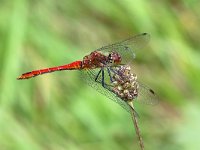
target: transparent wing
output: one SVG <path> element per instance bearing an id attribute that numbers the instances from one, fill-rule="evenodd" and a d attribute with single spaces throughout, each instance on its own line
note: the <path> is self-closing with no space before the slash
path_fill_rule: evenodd
<path id="1" fill-rule="evenodd" d="M 135 52 L 139 49 L 143 48 L 148 42 L 150 38 L 150 35 L 147 33 L 141 33 L 143 34 L 136 35 L 129 38 L 120 42 L 115 43 L 110 45 L 105 46 L 101 48 L 97 49 L 97 51 L 100 51 L 104 53 L 108 53 L 112 51 L 114 51 L 120 54 L 122 58 L 122 63 L 126 64 L 127 63 L 131 62 L 135 57 L 137 52 Z"/>
<path id="2" fill-rule="evenodd" d="M 148 105 L 155 105 L 159 103 L 158 97 L 154 91 L 152 89 L 145 85 L 139 82 L 139 84 L 138 97 L 133 101 L 137 101 Z"/>
<path id="3" fill-rule="evenodd" d="M 117 103 L 128 112 L 130 113 L 130 110 L 131 108 L 128 103 L 127 103 L 121 99 L 115 94 L 112 91 L 111 81 L 110 81 L 108 73 L 105 69 L 104 73 L 104 77 L 105 89 L 102 85 L 102 75 L 100 74 L 98 79 L 97 80 L 96 82 L 95 79 L 97 75 L 100 70 L 101 69 L 94 69 L 90 70 L 90 69 L 88 70 L 81 70 L 81 73 L 85 82 L 90 86 L 95 89 L 99 92 L 107 97 Z"/>

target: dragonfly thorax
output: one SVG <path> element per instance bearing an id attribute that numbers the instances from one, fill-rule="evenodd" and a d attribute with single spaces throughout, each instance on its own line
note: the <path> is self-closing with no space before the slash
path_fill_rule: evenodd
<path id="1" fill-rule="evenodd" d="M 108 54 L 107 55 L 99 51 L 95 51 L 91 53 L 83 58 L 82 64 L 82 68 L 94 69 L 97 68 L 111 66 L 117 65 L 121 63 L 121 56 L 116 52 L 111 52 Z"/>

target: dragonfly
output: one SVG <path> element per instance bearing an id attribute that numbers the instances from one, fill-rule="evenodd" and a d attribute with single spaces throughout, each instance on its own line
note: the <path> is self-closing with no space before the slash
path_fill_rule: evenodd
<path id="1" fill-rule="evenodd" d="M 115 72 L 116 67 L 126 64 L 131 64 L 136 56 L 136 52 L 144 47 L 148 42 L 151 36 L 147 33 L 143 33 L 141 34 L 135 35 L 129 38 L 119 42 L 101 47 L 101 48 L 97 49 L 84 57 L 82 60 L 78 60 L 68 64 L 59 66 L 42 69 L 30 71 L 23 74 L 16 79 L 20 80 L 29 79 L 43 74 L 50 73 L 57 71 L 70 70 L 79 70 L 83 76 L 84 81 L 98 91 L 112 100 L 118 103 L 126 110 L 130 113 L 130 106 L 123 99 L 117 98 L 116 94 L 110 91 L 106 85 L 111 85 L 113 81 L 111 74 Z M 154 91 L 146 85 L 139 83 L 140 87 L 137 95 L 133 99 L 142 103 L 148 104 L 152 105 L 157 104 L 158 100 L 156 95 Z"/>
<path id="2" fill-rule="evenodd" d="M 93 51 L 89 54 L 85 56 L 82 60 L 78 60 L 65 65 L 48 68 L 30 71 L 23 74 L 17 78 L 18 80 L 29 79 L 43 74 L 50 73 L 57 71 L 70 70 L 77 70 L 81 71 L 82 78 L 87 84 L 95 89 L 99 92 L 106 96 L 110 99 L 116 102 L 131 114 L 133 119 L 134 123 L 137 124 L 136 116 L 138 115 L 134 108 L 132 104 L 133 101 L 137 101 L 143 103 L 153 105 L 158 103 L 157 96 L 153 90 L 147 86 L 137 81 L 137 75 L 130 73 L 130 66 L 135 58 L 138 50 L 142 49 L 148 42 L 151 36 L 147 33 L 143 33 L 141 34 L 135 35 L 129 38 L 119 42 L 113 44 L 107 45 Z M 143 139 L 139 138 L 141 147 L 142 150 L 143 148 L 142 140 Z M 140 137 L 139 130 L 136 130 L 138 137 Z M 126 84 L 122 82 L 124 82 L 124 77 L 127 80 Z M 132 90 L 128 89 L 132 86 Z M 137 125 L 134 127 L 139 129 Z M 126 74 L 128 71 L 129 75 Z M 131 82 L 134 81 L 134 83 Z"/>

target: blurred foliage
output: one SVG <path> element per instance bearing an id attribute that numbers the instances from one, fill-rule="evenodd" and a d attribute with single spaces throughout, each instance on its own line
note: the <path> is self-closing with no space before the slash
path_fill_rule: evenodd
<path id="1" fill-rule="evenodd" d="M 139 123 L 145 144 L 147 150 L 199 150 L 200 128 L 200 122 L 199 118 L 200 112 L 199 100 L 200 94 L 200 44 L 200 14 L 199 10 L 200 1 L 194 0 L 168 0 L 163 1 L 131 0 L 58 0 L 45 0 L 41 1 L 35 0 L 16 0 L 12 1 L 0 0 L 0 94 L 0 150 L 46 150 L 82 150 L 139 149 L 137 139 L 130 115 L 119 106 L 83 83 L 77 71 L 67 71 L 54 73 L 23 81 L 17 81 L 16 77 L 22 73 L 36 69 L 65 64 L 81 58 L 95 49 L 107 44 L 124 39 L 132 35 L 144 32 L 151 34 L 151 40 L 148 46 L 139 53 L 134 61 L 133 70 L 139 75 L 139 80 L 153 88 L 159 96 L 160 100 L 159 105 L 151 107 L 135 103 L 137 111 L 140 115 Z"/>

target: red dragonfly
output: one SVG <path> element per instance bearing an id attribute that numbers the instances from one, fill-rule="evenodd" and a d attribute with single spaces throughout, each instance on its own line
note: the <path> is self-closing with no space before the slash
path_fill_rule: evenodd
<path id="1" fill-rule="evenodd" d="M 116 67 L 126 64 L 131 63 L 135 56 L 135 51 L 145 46 L 148 42 L 150 37 L 148 33 L 141 33 L 143 34 L 136 35 L 117 43 L 105 46 L 94 51 L 84 57 L 83 60 L 79 60 L 65 65 L 32 71 L 23 74 L 17 78 L 18 80 L 27 79 L 40 75 L 57 71 L 68 70 L 81 70 L 83 77 L 88 84 L 104 95 L 108 97 L 118 103 L 130 113 L 130 105 L 113 92 L 113 77 L 116 72 Z M 137 94 L 131 99 L 136 100 L 149 104 L 153 104 L 157 103 L 157 99 L 154 91 L 149 88 L 143 84 L 139 83 L 140 88 L 138 88 Z"/>

